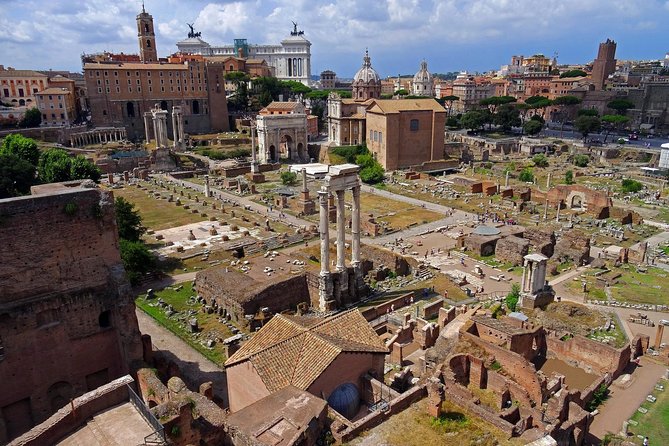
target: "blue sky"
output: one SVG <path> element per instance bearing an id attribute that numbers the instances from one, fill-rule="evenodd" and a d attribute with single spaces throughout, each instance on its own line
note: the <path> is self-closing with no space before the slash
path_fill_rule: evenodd
<path id="1" fill-rule="evenodd" d="M 312 43 L 312 75 L 331 68 L 342 77 L 351 77 L 360 65 L 365 47 L 369 48 L 372 64 L 382 76 L 414 73 L 424 57 L 428 62 L 430 71 L 486 71 L 507 63 L 512 55 L 542 53 L 550 57 L 557 51 L 559 63 L 578 63 L 591 61 L 596 55 L 598 43 L 610 37 L 618 43 L 617 59 L 661 59 L 669 49 L 666 25 L 669 21 L 669 1 L 651 0 L 267 0 L 259 1 L 146 0 L 146 9 L 154 16 L 159 54 L 165 56 L 176 51 L 175 42 L 187 36 L 187 23 L 195 22 L 195 27 L 210 44 L 231 43 L 234 38 L 247 38 L 250 43 L 277 43 L 290 32 L 294 19 Z M 80 54 L 106 50 L 116 52 L 137 53 L 135 16 L 141 9 L 141 0 L 89 0 L 85 2 L 60 0 L 0 0 L 0 64 L 23 69 L 60 69 L 80 71 Z"/>

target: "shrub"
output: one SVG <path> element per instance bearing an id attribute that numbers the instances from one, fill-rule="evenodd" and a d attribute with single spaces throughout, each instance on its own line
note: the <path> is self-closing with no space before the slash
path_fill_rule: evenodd
<path id="1" fill-rule="evenodd" d="M 519 180 L 525 182 L 532 182 L 534 181 L 534 177 L 531 169 L 527 168 L 525 168 L 519 175 Z"/>
<path id="2" fill-rule="evenodd" d="M 643 189 L 643 184 L 638 181 L 630 179 L 623 179 L 622 182 L 622 191 L 626 193 L 628 193 L 637 192 Z"/>
<path id="3" fill-rule="evenodd" d="M 538 167 L 543 168 L 547 167 L 549 164 L 548 158 L 543 154 L 536 154 L 532 159 L 534 165 Z"/>
<path id="4" fill-rule="evenodd" d="M 512 285 L 512 289 L 506 297 L 505 301 L 507 308 L 511 311 L 515 311 L 520 297 L 520 288 L 519 284 L 515 283 Z"/>
<path id="5" fill-rule="evenodd" d="M 574 155 L 573 164 L 579 167 L 587 167 L 589 163 L 590 160 L 588 156 L 584 154 Z"/>
<path id="6" fill-rule="evenodd" d="M 283 185 L 292 185 L 296 183 L 297 179 L 297 174 L 293 172 L 289 171 L 282 171 L 280 175 L 281 180 Z"/>
<path id="7" fill-rule="evenodd" d="M 362 155 L 368 153 L 367 147 L 360 145 L 356 145 L 354 146 L 342 146 L 331 149 L 331 153 L 339 156 L 346 160 L 347 163 L 355 163 L 357 155 Z"/>
<path id="8" fill-rule="evenodd" d="M 120 239 L 119 243 L 121 259 L 131 284 L 137 284 L 142 274 L 151 271 L 155 263 L 155 259 L 145 244 L 141 241 L 133 241 Z"/>
<path id="9" fill-rule="evenodd" d="M 573 171 L 569 170 L 565 172 L 565 183 L 569 185 L 574 183 L 574 178 Z"/>

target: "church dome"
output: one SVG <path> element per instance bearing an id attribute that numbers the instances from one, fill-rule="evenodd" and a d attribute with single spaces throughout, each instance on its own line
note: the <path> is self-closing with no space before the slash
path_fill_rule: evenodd
<path id="1" fill-rule="evenodd" d="M 360 82 L 367 83 L 371 81 L 376 82 L 380 82 L 380 78 L 377 72 L 372 68 L 371 64 L 371 60 L 368 54 L 368 52 L 366 49 L 365 54 L 363 61 L 363 65 L 357 72 L 354 77 L 354 83 Z"/>
<path id="2" fill-rule="evenodd" d="M 414 75 L 413 82 L 422 83 L 427 83 L 432 82 L 432 76 L 429 72 L 427 68 L 427 64 L 426 60 L 421 62 L 420 70 Z"/>

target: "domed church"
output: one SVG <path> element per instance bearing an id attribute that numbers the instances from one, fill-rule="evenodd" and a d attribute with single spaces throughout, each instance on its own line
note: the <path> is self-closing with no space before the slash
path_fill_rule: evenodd
<path id="1" fill-rule="evenodd" d="M 381 92 L 381 81 L 379 75 L 372 67 L 370 58 L 367 50 L 366 49 L 362 67 L 355 74 L 352 86 L 352 96 L 355 101 L 364 101 L 371 98 L 380 98 Z"/>
<path id="2" fill-rule="evenodd" d="M 420 70 L 414 75 L 412 85 L 412 94 L 417 96 L 434 97 L 434 83 L 433 78 L 427 68 L 427 62 L 423 60 L 420 66 Z"/>

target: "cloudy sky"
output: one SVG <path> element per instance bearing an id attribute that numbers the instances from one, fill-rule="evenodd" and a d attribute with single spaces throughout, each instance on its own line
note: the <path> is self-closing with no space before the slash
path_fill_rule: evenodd
<path id="1" fill-rule="evenodd" d="M 461 71 L 486 71 L 507 63 L 513 54 L 543 53 L 550 57 L 557 51 L 560 63 L 588 62 L 595 57 L 598 43 L 609 37 L 618 42 L 617 59 L 654 59 L 663 57 L 669 49 L 666 27 L 669 17 L 669 1 L 651 0 L 262 0 L 236 1 L 181 0 L 146 0 L 146 8 L 154 17 L 159 55 L 165 56 L 176 51 L 175 42 L 187 36 L 187 22 L 193 23 L 204 39 L 212 45 L 232 42 L 233 38 L 247 38 L 250 43 L 277 43 L 290 32 L 294 19 L 312 43 L 312 75 L 328 68 L 336 71 L 340 77 L 351 77 L 359 66 L 365 47 L 369 48 L 373 65 L 382 76 L 416 72 L 421 59 L 426 58 L 432 72 Z M 0 0 L 0 64 L 25 69 L 62 69 L 80 71 L 80 54 L 106 50 L 116 52 L 137 53 L 135 16 L 141 9 L 141 0 Z"/>

